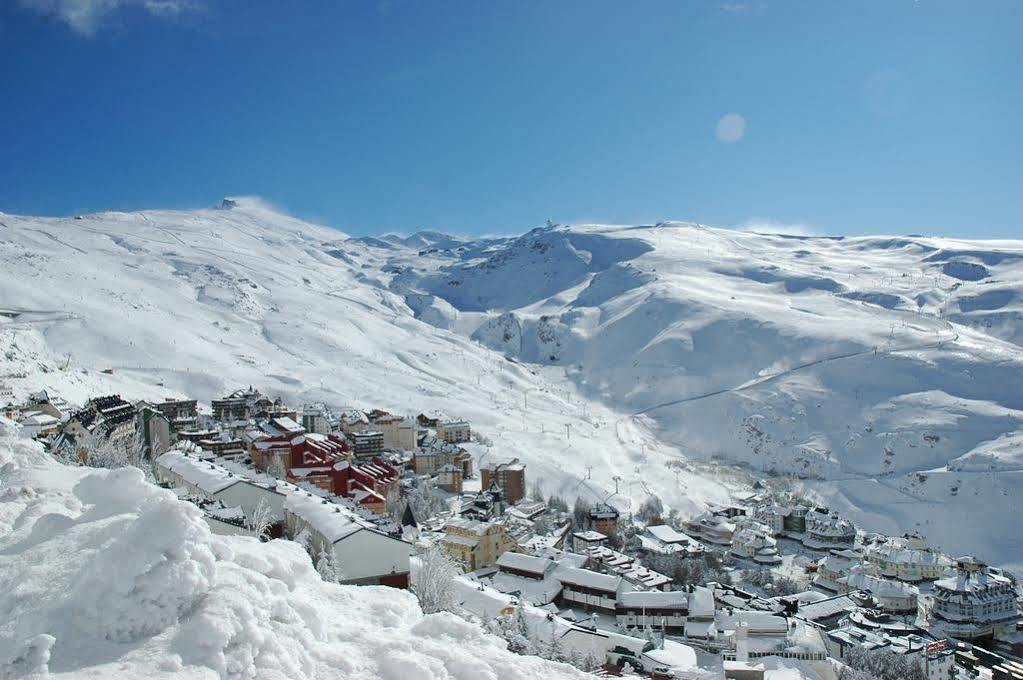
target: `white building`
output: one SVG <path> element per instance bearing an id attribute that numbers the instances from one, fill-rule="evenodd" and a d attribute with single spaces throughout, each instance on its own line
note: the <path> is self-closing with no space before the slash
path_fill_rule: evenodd
<path id="1" fill-rule="evenodd" d="M 789 514 L 789 509 L 777 504 L 762 504 L 757 506 L 753 510 L 753 518 L 757 521 L 767 526 L 774 536 L 780 535 L 784 530 L 784 523 L 785 519 Z"/>
<path id="2" fill-rule="evenodd" d="M 953 564 L 952 560 L 946 555 L 930 548 L 925 539 L 918 535 L 907 535 L 903 537 L 888 537 L 884 540 L 880 540 L 867 545 L 864 550 L 864 564 L 876 575 L 908 582 L 932 581 L 942 577 Z"/>
<path id="3" fill-rule="evenodd" d="M 300 417 L 302 426 L 307 432 L 325 435 L 332 433 L 332 425 L 330 415 L 324 405 L 320 404 L 308 404 L 303 407 Z"/>
<path id="4" fill-rule="evenodd" d="M 266 508 L 273 523 L 283 521 L 284 515 L 285 487 L 295 488 L 282 483 L 277 485 L 257 483 L 210 461 L 201 458 L 197 448 L 190 453 L 177 447 L 159 456 L 155 462 L 155 475 L 160 482 L 184 490 L 186 496 L 198 497 L 220 502 L 226 508 L 241 508 L 247 520 L 251 520 L 261 505 Z M 218 527 L 211 523 L 215 531 Z"/>
<path id="5" fill-rule="evenodd" d="M 408 588 L 410 544 L 378 531 L 374 525 L 358 515 L 351 509 L 307 492 L 289 493 L 285 503 L 285 525 L 288 536 L 295 537 L 308 530 L 310 538 L 310 549 L 313 555 L 329 549 L 335 567 L 340 571 L 340 583 L 367 585 L 385 585 L 402 588 Z"/>
<path id="6" fill-rule="evenodd" d="M 886 652 L 903 656 L 914 661 L 924 673 L 929 680 L 951 680 L 955 677 L 954 670 L 954 651 L 944 640 L 938 641 L 927 640 L 917 635 L 893 636 L 880 631 L 874 631 L 846 625 L 826 633 L 825 639 L 829 655 L 840 660 L 844 659 L 851 648 L 858 648 L 870 652 Z"/>
<path id="7" fill-rule="evenodd" d="M 32 410 L 28 410 L 22 412 L 17 422 L 21 425 L 20 435 L 25 438 L 35 438 L 41 435 L 55 434 L 58 430 L 61 424 L 59 419 L 48 413 L 42 411 Z"/>
<path id="8" fill-rule="evenodd" d="M 591 548 L 599 547 L 605 545 L 608 537 L 600 532 L 589 530 L 588 531 L 574 532 L 572 536 L 573 540 L 573 550 L 578 553 L 585 553 Z"/>
<path id="9" fill-rule="evenodd" d="M 853 524 L 847 520 L 840 517 L 835 513 L 820 509 L 816 509 L 807 513 L 805 520 L 806 531 L 801 540 L 804 545 L 812 549 L 825 550 L 836 548 L 850 548 L 854 546 L 856 537 L 856 530 Z"/>
<path id="10" fill-rule="evenodd" d="M 737 526 L 727 518 L 710 513 L 706 513 L 684 523 L 686 533 L 708 543 L 723 546 L 730 546 Z"/>
<path id="11" fill-rule="evenodd" d="M 919 619 L 933 634 L 952 638 L 969 639 L 1012 632 L 1021 618 L 1012 582 L 1005 576 L 991 571 L 987 565 L 972 557 L 960 557 L 956 561 L 954 574 L 934 582 L 933 603 L 928 609 L 921 601 Z"/>
<path id="12" fill-rule="evenodd" d="M 846 592 L 846 580 L 852 568 L 860 562 L 862 555 L 854 550 L 834 550 L 819 562 L 816 574 L 813 579 L 813 583 L 816 587 L 839 593 Z"/>
<path id="13" fill-rule="evenodd" d="M 689 594 L 682 591 L 672 591 L 668 592 L 656 591 L 640 592 L 624 592 L 619 597 L 615 613 L 615 622 L 622 626 L 643 628 L 647 626 L 659 630 L 665 629 L 680 631 L 684 628 L 688 616 L 689 606 Z"/>
<path id="14" fill-rule="evenodd" d="M 445 421 L 439 421 L 436 429 L 438 438 L 449 443 L 461 443 L 471 441 L 471 431 L 470 422 L 463 420 L 449 420 Z"/>
<path id="15" fill-rule="evenodd" d="M 778 564 L 782 561 L 777 548 L 777 542 L 768 526 L 750 519 L 746 519 L 739 524 L 733 535 L 730 551 L 733 555 L 754 561 L 759 564 L 770 565 Z"/>
<path id="16" fill-rule="evenodd" d="M 716 639 L 718 635 L 718 630 L 715 613 L 714 590 L 708 587 L 699 586 L 694 588 L 689 598 L 689 611 L 684 632 L 686 637 L 709 640 Z"/>
<path id="17" fill-rule="evenodd" d="M 659 554 L 669 555 L 676 554 L 689 556 L 702 553 L 705 549 L 701 543 L 688 535 L 677 531 L 669 525 L 652 525 L 646 527 L 643 533 L 638 536 L 641 547 L 644 551 Z"/>
<path id="18" fill-rule="evenodd" d="M 557 576 L 562 586 L 561 598 L 567 606 L 578 606 L 584 609 L 601 611 L 611 614 L 615 614 L 618 597 L 623 589 L 623 581 L 621 577 L 603 574 L 580 568 L 574 568 L 565 570 Z"/>
<path id="19" fill-rule="evenodd" d="M 417 447 L 418 425 L 414 419 L 392 415 L 388 415 L 376 419 L 372 425 L 383 434 L 383 441 L 385 447 L 403 450 L 411 450 Z"/>
<path id="20" fill-rule="evenodd" d="M 880 609 L 888 613 L 897 614 L 911 613 L 917 611 L 919 591 L 916 586 L 900 581 L 876 576 L 871 574 L 861 565 L 855 565 L 846 578 L 846 591 L 860 590 L 869 591 Z"/>

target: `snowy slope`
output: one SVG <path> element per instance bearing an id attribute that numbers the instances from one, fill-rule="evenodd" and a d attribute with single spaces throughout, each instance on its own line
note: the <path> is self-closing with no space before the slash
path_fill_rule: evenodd
<path id="1" fill-rule="evenodd" d="M 1023 438 L 1023 351 L 1019 344 L 1023 330 L 1023 242 L 971 242 L 922 238 L 804 238 L 731 232 L 681 222 L 647 227 L 574 226 L 537 229 L 480 258 L 462 258 L 425 273 L 407 272 L 395 282 L 395 288 L 429 294 L 452 305 L 460 316 L 445 313 L 447 327 L 460 327 L 480 342 L 525 361 L 563 366 L 585 394 L 654 425 L 657 436 L 694 458 L 741 461 L 756 469 L 810 478 L 806 485 L 871 529 L 899 532 L 917 529 L 951 551 L 974 551 L 1018 565 L 1023 564 L 1023 538 L 1005 527 L 1004 518 L 1019 513 L 1023 478 L 1019 448 Z"/>
<path id="2" fill-rule="evenodd" d="M 242 200 L 230 210 L 96 214 L 76 219 L 0 217 L 0 309 L 28 310 L 0 327 L 7 372 L 25 371 L 15 389 L 74 382 L 72 400 L 107 384 L 135 397 L 182 393 L 203 399 L 248 382 L 291 398 L 380 406 L 401 412 L 437 409 L 470 418 L 494 441 L 493 456 L 519 455 L 551 491 L 600 497 L 619 487 L 624 505 L 652 490 L 687 514 L 708 500 L 723 500 L 745 477 L 685 461 L 734 461 L 760 471 L 798 475 L 808 487 L 870 529 L 900 532 L 917 529 L 951 552 L 975 551 L 990 559 L 1023 566 L 1023 540 L 1003 520 L 1019 510 L 1023 473 L 1018 443 L 1023 442 L 1022 341 L 1023 244 L 909 237 L 805 238 L 734 232 L 681 223 L 628 227 L 590 225 L 540 228 L 516 238 L 473 241 L 434 233 L 354 239 L 268 211 L 257 203 Z"/>
<path id="3" fill-rule="evenodd" d="M 442 300 L 427 301 L 452 316 L 452 331 L 420 321 L 405 297 L 388 288 L 399 269 L 421 261 L 433 267 L 450 257 L 450 251 L 418 252 L 431 237 L 381 240 L 375 245 L 272 212 L 255 201 L 237 199 L 233 209 L 96 214 L 73 218 L 27 218 L 0 214 L 0 315 L 0 376 L 24 374 L 25 378 L 2 378 L 21 396 L 41 387 L 52 388 L 73 402 L 110 389 L 132 398 L 186 395 L 206 401 L 249 383 L 296 404 L 310 401 L 384 408 L 400 413 L 436 410 L 467 418 L 494 443 L 489 454 L 479 445 L 476 453 L 505 458 L 517 456 L 528 464 L 530 478 L 545 480 L 546 491 L 602 499 L 614 492 L 613 476 L 623 477 L 621 506 L 645 495 L 641 480 L 662 479 L 665 462 L 679 457 L 677 448 L 657 441 L 643 424 L 627 427 L 627 437 L 646 441 L 646 455 L 621 451 L 620 413 L 582 397 L 560 369 L 543 369 L 512 362 L 459 332 L 456 310 Z M 697 512 L 704 500 L 726 501 L 730 490 L 719 480 L 682 470 L 677 477 L 684 486 L 661 484 L 665 499 L 686 512 Z M 459 250 L 467 258 L 486 252 L 486 241 Z M 394 253 L 403 263 L 391 267 L 378 254 Z"/>
<path id="4" fill-rule="evenodd" d="M 322 582 L 304 551 L 294 542 L 278 540 L 263 544 L 251 538 L 212 535 L 196 507 L 146 482 L 138 470 L 109 471 L 66 467 L 53 460 L 35 443 L 11 438 L 13 428 L 0 422 L 0 678 L 18 678 L 49 670 L 52 677 L 138 678 L 143 677 L 300 679 L 304 678 L 463 679 L 587 678 L 569 666 L 508 653 L 503 641 L 450 614 L 423 615 L 413 595 L 389 588 L 339 586 Z"/>

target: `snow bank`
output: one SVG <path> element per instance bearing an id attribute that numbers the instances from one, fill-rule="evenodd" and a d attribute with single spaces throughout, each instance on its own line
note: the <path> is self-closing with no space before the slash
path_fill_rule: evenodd
<path id="1" fill-rule="evenodd" d="M 148 483 L 137 469 L 97 470 L 61 466 L 30 441 L 15 439 L 14 429 L 4 423 L 0 432 L 0 678 L 17 678 L 40 672 L 108 677 L 297 678 L 577 678 L 583 675 L 567 666 L 510 654 L 499 639 L 448 613 L 425 616 L 410 593 L 379 587 L 356 588 L 323 583 L 299 545 L 289 541 L 258 542 L 251 538 L 211 535 L 197 508 Z"/>

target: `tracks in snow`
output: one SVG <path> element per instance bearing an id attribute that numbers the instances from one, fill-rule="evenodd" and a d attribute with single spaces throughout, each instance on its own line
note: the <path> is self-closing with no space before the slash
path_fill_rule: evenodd
<path id="1" fill-rule="evenodd" d="M 938 348 L 947 343 L 955 343 L 959 338 L 959 334 L 955 329 L 952 324 L 946 321 L 945 323 L 952 336 L 935 341 L 923 343 L 913 343 L 894 348 L 882 349 L 876 347 L 860 351 L 843 353 L 806 362 L 772 374 L 753 379 L 737 386 L 715 390 L 701 394 L 661 403 L 633 413 L 633 417 L 643 415 L 668 407 L 702 400 L 728 393 L 736 393 L 760 386 L 805 369 L 834 362 L 865 356 L 885 354 L 892 354 L 900 352 L 934 348 Z"/>

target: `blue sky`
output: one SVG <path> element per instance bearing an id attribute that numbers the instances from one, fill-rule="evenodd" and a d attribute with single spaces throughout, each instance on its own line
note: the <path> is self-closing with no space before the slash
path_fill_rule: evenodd
<path id="1" fill-rule="evenodd" d="M 517 233 L 545 220 L 635 223 L 673 218 L 724 226 L 756 224 L 828 234 L 923 233 L 992 238 L 1023 235 L 1023 1 L 952 1 L 794 2 L 775 0 L 601 2 L 443 0 L 366 2 L 201 0 L 6 0 L 0 16 L 0 211 L 28 214 L 67 214 L 97 210 L 207 206 L 230 194 L 257 194 L 295 214 L 358 234 L 435 228 L 461 233 Z"/>

